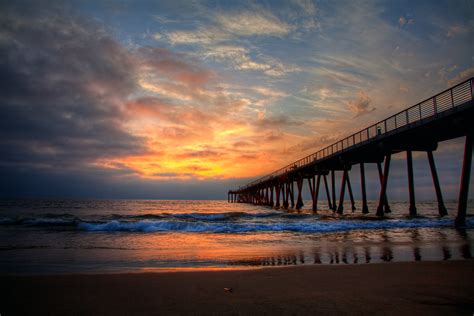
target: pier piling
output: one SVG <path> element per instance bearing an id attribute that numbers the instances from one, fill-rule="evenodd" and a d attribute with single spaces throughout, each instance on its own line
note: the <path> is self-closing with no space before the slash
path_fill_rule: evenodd
<path id="1" fill-rule="evenodd" d="M 472 135 L 467 135 L 465 139 L 464 157 L 463 162 L 461 180 L 457 216 L 455 220 L 455 226 L 460 228 L 465 226 L 465 222 L 467 206 L 470 176 L 471 171 L 472 155 L 473 146 L 472 145 Z"/>
<path id="2" fill-rule="evenodd" d="M 344 207 L 343 204 L 344 200 L 345 190 L 347 179 L 347 171 L 344 167 L 341 183 L 340 193 L 339 200 L 339 205 L 337 209 L 337 213 L 339 214 L 343 214 Z"/>
<path id="3" fill-rule="evenodd" d="M 351 203 L 351 211 L 354 212 L 356 210 L 354 198 L 351 185 L 350 179 L 348 171 L 346 171 L 347 175 L 346 174 L 347 178 L 346 181 L 348 190 Z"/>
<path id="4" fill-rule="evenodd" d="M 411 150 L 407 150 L 406 152 L 407 166 L 408 179 L 409 197 L 409 212 L 410 216 L 416 216 L 417 214 L 416 204 L 415 199 L 414 182 L 413 171 L 412 152 Z"/>
<path id="5" fill-rule="evenodd" d="M 431 172 L 434 186 L 438 203 L 438 207 L 439 215 L 442 216 L 446 216 L 447 214 L 447 210 L 444 204 L 440 185 L 438 177 L 435 163 L 432 151 L 427 151 L 427 154 L 429 162 Z"/>
<path id="6" fill-rule="evenodd" d="M 391 154 L 388 154 L 385 159 L 384 168 L 381 191 L 380 192 L 379 203 L 376 214 L 378 216 L 384 216 L 384 210 L 383 205 L 384 207 L 384 202 L 387 200 L 386 195 L 386 190 L 388 182 L 389 171 L 391 156 Z"/>
<path id="7" fill-rule="evenodd" d="M 360 171 L 361 185 L 362 205 L 362 213 L 365 214 L 369 213 L 367 202 L 366 188 L 365 179 L 365 169 L 364 164 L 362 161 L 360 164 Z"/>
<path id="8" fill-rule="evenodd" d="M 300 210 L 304 205 L 302 197 L 303 178 L 301 175 L 300 175 L 298 179 L 297 180 L 297 187 L 298 191 L 297 198 L 296 209 Z"/>
<path id="9" fill-rule="evenodd" d="M 318 194 L 319 196 L 320 182 L 321 175 L 318 171 L 317 177 L 315 190 L 313 200 L 313 206 L 312 211 L 313 209 L 313 213 L 315 213 L 317 212 Z M 313 188 L 314 186 L 314 176 L 313 178 Z"/>
<path id="10" fill-rule="evenodd" d="M 325 174 L 323 178 L 324 179 L 325 189 L 327 197 L 328 204 L 328 208 L 331 210 L 333 210 L 332 201 L 331 203 L 331 198 L 330 194 L 329 189 L 327 178 L 327 177 Z"/>
<path id="11" fill-rule="evenodd" d="M 377 165 L 379 176 L 380 185 L 383 186 L 383 174 L 384 176 L 382 169 L 381 163 L 377 163 Z M 385 213 L 390 213 L 391 211 L 386 194 L 384 196 L 383 206 L 384 204 L 384 209 Z"/>

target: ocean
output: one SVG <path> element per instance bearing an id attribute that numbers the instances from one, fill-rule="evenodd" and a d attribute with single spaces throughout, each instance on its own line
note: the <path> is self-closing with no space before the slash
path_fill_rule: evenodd
<path id="1" fill-rule="evenodd" d="M 474 215 L 467 216 L 467 229 L 454 229 L 454 216 L 458 205 L 454 202 L 447 202 L 448 216 L 441 218 L 437 216 L 437 202 L 422 202 L 417 204 L 419 216 L 408 218 L 408 204 L 404 202 L 390 202 L 392 211 L 383 220 L 375 217 L 376 201 L 369 201 L 370 214 L 362 215 L 359 207 L 354 213 L 346 206 L 344 215 L 340 216 L 324 208 L 313 215 L 310 201 L 305 201 L 305 207 L 299 212 L 225 201 L 112 200 L 34 199 L 2 199 L 0 203 L 0 274 L 19 274 L 108 273 L 158 271 L 181 271 L 201 269 L 236 269 L 323 264 L 365 264 L 396 261 L 426 261 L 471 259 L 474 248 Z M 468 214 L 474 214 L 474 206 L 470 203 Z"/>

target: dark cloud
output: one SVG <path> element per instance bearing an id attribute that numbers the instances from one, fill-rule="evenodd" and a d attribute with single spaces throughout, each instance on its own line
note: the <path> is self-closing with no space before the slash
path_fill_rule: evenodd
<path id="1" fill-rule="evenodd" d="M 142 179 L 135 177 L 128 177 L 119 170 L 108 170 L 98 169 L 94 172 L 83 173 L 78 171 L 73 171 L 67 174 L 55 174 L 38 170 L 24 172 L 16 168 L 15 170 L 3 170 L 2 175 L 10 181 L 0 181 L 0 198 L 11 197 L 45 197 L 54 198 L 58 197 L 75 198 L 109 198 L 132 199 L 226 199 L 228 189 L 242 184 L 251 179 L 208 180 L 192 181 L 188 179 L 179 180 L 173 179 L 160 180 Z M 193 178 L 193 174 L 184 174 L 162 173 L 155 175 L 165 178 L 172 178 L 177 176 Z"/>
<path id="2" fill-rule="evenodd" d="M 245 148 L 252 147 L 253 145 L 252 143 L 245 141 L 237 141 L 239 142 L 235 142 L 232 146 L 235 148 Z"/>
<path id="3" fill-rule="evenodd" d="M 131 94 L 136 87 L 133 59 L 127 50 L 108 35 L 104 29 L 95 22 L 76 15 L 59 6 L 45 7 L 45 3 L 18 5 L 3 3 L 0 7 L 2 11 L 0 18 L 0 108 L 0 165 L 12 167 L 16 164 L 32 167 L 77 167 L 101 157 L 113 157 L 142 152 L 143 140 L 128 133 L 123 129 L 125 118 L 123 106 L 125 98 Z"/>
<path id="4" fill-rule="evenodd" d="M 211 157 L 218 157 L 222 155 L 223 154 L 213 150 L 200 150 L 196 151 L 190 151 L 182 154 L 176 156 L 183 159 L 188 158 L 192 158 Z"/>

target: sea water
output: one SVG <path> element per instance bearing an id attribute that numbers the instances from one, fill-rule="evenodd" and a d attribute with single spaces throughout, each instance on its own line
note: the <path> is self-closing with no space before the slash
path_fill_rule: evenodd
<path id="1" fill-rule="evenodd" d="M 454 218 L 457 204 L 453 202 L 445 203 L 450 215 L 439 218 L 436 202 L 418 203 L 418 216 L 409 218 L 407 202 L 390 202 L 392 212 L 382 219 L 375 217 L 376 201 L 369 201 L 370 214 L 362 215 L 359 202 L 355 212 L 351 211 L 350 205 L 346 205 L 344 215 L 336 215 L 321 203 L 317 214 L 312 214 L 310 201 L 306 201 L 302 211 L 289 210 L 223 201 L 110 200 L 85 200 L 57 199 L 43 200 L 27 199 L 0 200 L 0 274 L 107 273 L 119 272 L 172 271 L 203 269 L 234 269 L 316 264 L 365 264 L 395 261 L 442 260 L 470 259 L 473 255 L 474 216 L 467 215 L 467 229 L 454 229 Z M 474 213 L 471 202 L 467 214 Z"/>

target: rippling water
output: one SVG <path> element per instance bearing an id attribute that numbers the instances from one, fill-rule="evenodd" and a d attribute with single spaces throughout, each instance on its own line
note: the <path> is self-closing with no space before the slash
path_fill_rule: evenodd
<path id="1" fill-rule="evenodd" d="M 359 207 L 354 213 L 347 211 L 342 217 L 322 208 L 316 215 L 307 209 L 297 212 L 223 201 L 103 200 L 0 200 L 0 273 L 38 274 L 47 273 L 91 272 L 110 272 L 212 268 L 234 268 L 307 264 L 338 264 L 422 260 L 448 260 L 470 258 L 473 250 L 474 217 L 467 216 L 468 229 L 458 230 L 453 228 L 454 215 L 441 218 L 437 217 L 437 203 L 427 202 L 418 204 L 419 217 L 408 218 L 408 204 L 399 202 L 391 203 L 392 212 L 383 220 L 374 217 L 375 202 L 368 204 L 373 214 L 361 215 Z M 456 203 L 447 203 L 448 211 L 455 215 Z"/>

